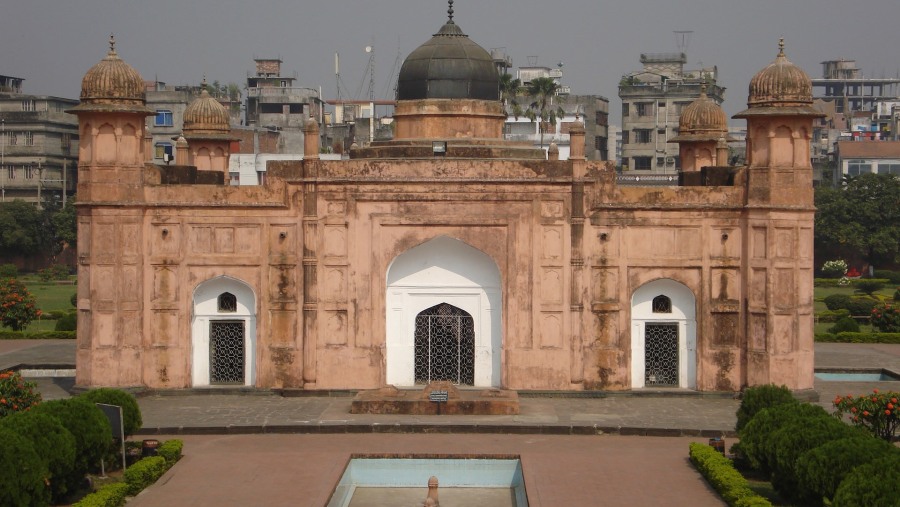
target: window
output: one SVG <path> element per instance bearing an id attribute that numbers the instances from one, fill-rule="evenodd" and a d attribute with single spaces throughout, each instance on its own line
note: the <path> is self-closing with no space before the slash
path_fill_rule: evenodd
<path id="1" fill-rule="evenodd" d="M 27 131 L 28 132 L 24 132 L 24 142 L 25 146 L 33 146 L 34 144 L 34 139 L 33 132 Z"/>
<path id="2" fill-rule="evenodd" d="M 596 112 L 595 123 L 598 125 L 608 125 L 608 112 L 598 111 Z"/>
<path id="3" fill-rule="evenodd" d="M 602 136 L 595 136 L 595 141 L 594 145 L 595 149 L 600 150 L 606 150 L 607 148 L 607 138 Z"/>
<path id="4" fill-rule="evenodd" d="M 34 99 L 24 99 L 26 100 L 22 100 L 22 111 L 34 111 L 36 110 L 36 106 L 35 101 Z"/>
<path id="5" fill-rule="evenodd" d="M 628 131 L 624 131 L 621 133 L 622 137 L 622 143 L 625 144 L 629 144 L 630 142 L 630 132 Z"/>
<path id="6" fill-rule="evenodd" d="M 7 132 L 7 137 L 6 144 L 10 146 L 14 146 L 17 145 L 17 133 L 15 132 Z"/>
<path id="7" fill-rule="evenodd" d="M 60 138 L 61 149 L 64 150 L 69 150 L 71 147 L 71 135 L 69 134 L 63 134 Z"/>
<path id="8" fill-rule="evenodd" d="M 217 311 L 221 313 L 233 313 L 237 311 L 237 305 L 236 296 L 230 293 L 226 292 L 219 295 L 217 301 Z"/>
<path id="9" fill-rule="evenodd" d="M 7 166 L 7 178 L 11 180 L 16 179 L 16 171 L 14 166 Z"/>
<path id="10" fill-rule="evenodd" d="M 34 177 L 34 170 L 33 166 L 23 166 L 24 171 L 25 175 L 25 179 L 33 179 Z"/>
<path id="11" fill-rule="evenodd" d="M 652 167 L 652 157 L 643 156 L 643 157 L 633 157 L 634 163 L 634 170 L 650 170 Z"/>
<path id="12" fill-rule="evenodd" d="M 622 116 L 624 117 L 628 117 L 630 113 L 629 108 L 629 103 L 623 103 L 622 106 Z"/>
<path id="13" fill-rule="evenodd" d="M 635 139 L 635 143 L 650 143 L 652 138 L 650 129 L 634 129 Z"/>
<path id="14" fill-rule="evenodd" d="M 638 116 L 652 116 L 654 111 L 652 102 L 644 102 L 636 104 L 636 112 Z"/>
<path id="15" fill-rule="evenodd" d="M 854 177 L 872 172 L 872 165 L 869 163 L 865 163 L 862 161 L 850 161 L 847 166 L 847 172 L 848 176 Z"/>
<path id="16" fill-rule="evenodd" d="M 173 147 L 171 143 L 157 143 L 155 146 L 155 152 L 154 156 L 158 159 L 163 159 L 165 154 L 168 154 L 171 159 L 173 152 Z"/>
<path id="17" fill-rule="evenodd" d="M 155 120 L 155 126 L 173 126 L 173 120 L 172 111 L 168 110 L 157 110 Z"/>
<path id="18" fill-rule="evenodd" d="M 878 174 L 882 175 L 889 174 L 896 175 L 900 175 L 900 163 L 878 163 Z"/>
<path id="19" fill-rule="evenodd" d="M 672 308 L 671 299 L 664 295 L 659 295 L 653 299 L 652 304 L 652 313 L 672 313 Z"/>

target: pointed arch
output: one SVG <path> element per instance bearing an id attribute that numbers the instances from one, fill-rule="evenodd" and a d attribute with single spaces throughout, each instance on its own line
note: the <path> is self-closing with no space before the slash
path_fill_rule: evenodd
<path id="1" fill-rule="evenodd" d="M 499 268 L 492 258 L 483 252 L 461 241 L 441 235 L 398 255 L 387 269 L 386 322 L 386 380 L 389 384 L 408 386 L 415 384 L 415 337 L 416 317 L 426 310 L 442 304 L 447 304 L 472 316 L 473 339 L 474 343 L 473 385 L 486 387 L 501 385 L 501 284 Z"/>
<path id="2" fill-rule="evenodd" d="M 657 279 L 641 286 L 633 293 L 631 307 L 631 377 L 632 389 L 654 386 L 669 387 L 696 388 L 697 359 L 696 354 L 696 300 L 692 291 L 682 283 L 671 279 Z M 669 311 L 656 311 L 662 308 Z"/>
<path id="3" fill-rule="evenodd" d="M 193 387 L 206 387 L 222 384 L 251 386 L 255 384 L 257 339 L 256 334 L 256 296 L 252 288 L 243 281 L 227 276 L 219 276 L 201 283 L 195 288 L 192 299 L 191 373 Z"/>

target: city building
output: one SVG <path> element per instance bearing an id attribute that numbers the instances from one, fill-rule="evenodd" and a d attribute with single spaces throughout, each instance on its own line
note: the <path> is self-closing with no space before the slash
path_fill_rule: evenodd
<path id="1" fill-rule="evenodd" d="M 577 121 L 585 128 L 584 149 L 588 160 L 609 160 L 608 142 L 609 138 L 608 112 L 609 102 L 607 98 L 599 95 L 576 95 L 560 94 L 551 98 L 551 106 L 557 114 L 555 125 L 547 122 L 543 125 L 544 133 L 541 132 L 541 122 L 531 120 L 523 115 L 516 117 L 509 106 L 506 111 L 508 115 L 504 131 L 504 136 L 506 140 L 531 143 L 535 147 L 548 149 L 551 143 L 556 145 L 560 159 L 567 159 L 570 152 L 570 141 L 569 128 Z M 519 105 L 527 107 L 528 97 L 522 96 Z"/>
<path id="2" fill-rule="evenodd" d="M 751 80 L 747 109 L 736 117 L 747 119 L 747 166 L 702 168 L 685 172 L 680 185 L 650 188 L 618 186 L 614 162 L 586 160 L 584 127 L 579 120 L 569 125 L 569 159 L 503 138 L 505 118 L 494 59 L 453 21 L 453 10 L 438 32 L 408 58 L 399 75 L 392 138 L 349 149 L 349 160 L 323 160 L 317 121 L 305 123 L 304 160 L 270 161 L 262 185 L 226 186 L 229 168 L 162 165 L 148 161 L 143 140 L 147 109 L 142 77 L 113 51 L 83 78 L 81 104 L 74 109 L 80 124 L 77 386 L 217 389 L 222 386 L 297 390 L 374 389 L 389 385 L 413 388 L 437 380 L 481 388 L 572 391 L 661 389 L 736 392 L 746 386 L 773 383 L 799 391 L 813 389 L 813 199 L 809 147 L 813 111 L 810 78 L 781 52 Z M 209 133 L 225 126 L 223 111 L 207 100 L 195 120 Z M 200 153 L 190 139 L 214 153 L 219 141 L 186 134 L 175 149 Z M 703 125 L 691 122 L 684 126 L 697 132 Z M 408 30 L 433 34 L 426 26 Z"/>
<path id="3" fill-rule="evenodd" d="M 891 175 L 900 176 L 900 141 L 861 141 L 843 140 L 835 143 L 835 164 L 836 168 L 831 183 L 835 186 L 841 186 L 847 179 L 870 173 L 885 175 Z"/>
<path id="4" fill-rule="evenodd" d="M 278 58 L 254 59 L 256 66 L 255 74 L 247 76 L 247 80 L 245 121 L 247 125 L 274 129 L 281 132 L 282 152 L 294 154 L 303 152 L 303 127 L 311 117 L 321 124 L 323 104 L 318 91 L 312 88 L 296 86 L 297 75 L 284 75 L 281 70 L 282 60 Z"/>
<path id="5" fill-rule="evenodd" d="M 79 104 L 78 100 L 41 95 L 32 95 L 23 92 L 23 78 L 0 76 L 0 201 L 21 200 L 32 202 L 39 206 L 61 205 L 74 193 L 76 186 L 79 136 L 77 118 L 65 111 Z"/>
<path id="6" fill-rule="evenodd" d="M 682 109 L 700 96 L 702 85 L 706 84 L 706 93 L 709 99 L 720 105 L 724 99 L 724 88 L 717 84 L 717 67 L 688 70 L 684 68 L 687 58 L 685 53 L 646 53 L 640 55 L 641 70 L 624 75 L 619 84 L 619 96 L 622 101 L 622 153 L 621 164 L 623 171 L 641 171 L 650 174 L 676 174 L 681 168 L 678 146 L 670 142 L 675 138 Z"/>

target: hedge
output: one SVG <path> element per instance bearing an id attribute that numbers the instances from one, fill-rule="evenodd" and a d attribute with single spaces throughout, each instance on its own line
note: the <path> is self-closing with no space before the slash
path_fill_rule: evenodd
<path id="1" fill-rule="evenodd" d="M 153 456 L 141 460 L 126 469 L 124 473 L 124 479 L 129 488 L 128 490 L 130 495 L 135 495 L 150 485 L 154 483 L 168 470 L 169 466 L 165 458 L 161 456 Z"/>
<path id="2" fill-rule="evenodd" d="M 888 280 L 892 284 L 900 284 L 900 271 L 881 270 L 875 269 L 874 274 L 875 278 L 880 279 L 884 279 Z"/>
<path id="3" fill-rule="evenodd" d="M 71 507 L 119 507 L 124 505 L 130 489 L 129 484 L 122 482 L 117 482 L 104 485 L 94 492 L 84 497 Z"/>
<path id="4" fill-rule="evenodd" d="M 895 452 L 893 455 L 880 458 L 870 463 L 859 466 L 849 473 L 841 483 L 836 492 L 832 506 L 837 507 L 896 507 L 900 496 L 900 458 Z"/>
<path id="5" fill-rule="evenodd" d="M 157 449 L 157 454 L 165 458 L 169 467 L 173 466 L 176 462 L 180 459 L 183 447 L 183 440 L 174 439 L 163 442 Z"/>
<path id="6" fill-rule="evenodd" d="M 710 485 L 716 490 L 729 506 L 749 507 L 754 506 L 771 506 L 771 503 L 751 490 L 746 479 L 732 466 L 731 461 L 709 445 L 697 443 L 690 443 L 690 458 L 692 462 L 705 478 Z"/>
<path id="7" fill-rule="evenodd" d="M 735 431 L 741 431 L 752 418 L 759 412 L 764 409 L 787 403 L 798 403 L 789 389 L 785 386 L 777 386 L 773 384 L 755 386 L 746 388 L 741 395 L 741 403 L 736 413 L 737 423 L 736 421 Z"/>
<path id="8" fill-rule="evenodd" d="M 821 407 L 817 405 L 787 403 L 760 410 L 739 432 L 740 444 L 740 451 L 749 461 L 753 467 L 768 476 L 776 469 L 776 450 L 773 435 L 787 423 L 801 418 L 806 419 L 821 417 L 832 417 Z"/>
<path id="9" fill-rule="evenodd" d="M 840 284 L 840 278 L 814 278 L 814 286 L 821 287 L 854 287 L 857 282 L 862 281 L 880 282 L 886 285 L 892 284 L 890 280 L 885 278 L 860 278 L 848 279 L 849 283 L 845 285 Z"/>
<path id="10" fill-rule="evenodd" d="M 123 426 L 123 430 L 126 438 L 132 435 L 142 427 L 142 415 L 138 404 L 135 398 L 132 394 L 118 389 L 108 388 L 98 388 L 83 393 L 79 397 L 96 404 L 97 403 L 120 406 L 122 408 Z M 113 435 L 115 439 L 119 435 Z"/>
<path id="11" fill-rule="evenodd" d="M 0 331 L 0 340 L 36 339 L 76 339 L 76 331 L 45 331 L 29 333 L 31 332 L 21 332 L 2 330 L 4 331 Z"/>
<path id="12" fill-rule="evenodd" d="M 836 334 L 828 333 L 819 333 L 815 334 L 815 341 L 825 343 L 879 343 L 900 344 L 900 333 L 863 333 L 844 332 Z"/>

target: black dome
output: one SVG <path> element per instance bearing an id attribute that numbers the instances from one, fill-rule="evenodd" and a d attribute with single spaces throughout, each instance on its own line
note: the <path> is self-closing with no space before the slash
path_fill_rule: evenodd
<path id="1" fill-rule="evenodd" d="M 499 75 L 488 52 L 473 41 L 451 20 L 447 23 L 427 42 L 416 49 L 406 58 L 399 73 L 397 99 L 402 100 L 433 99 L 475 99 L 500 101 Z"/>

